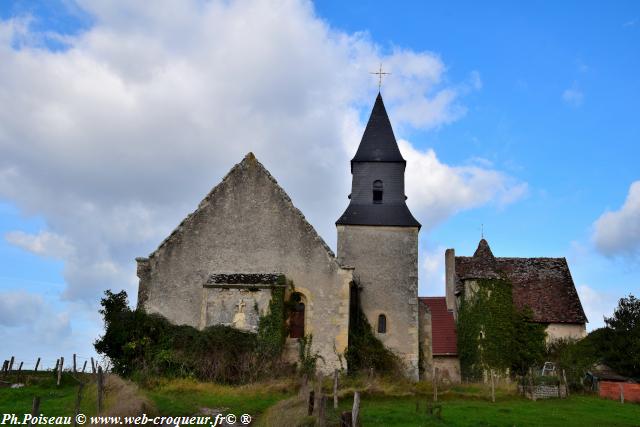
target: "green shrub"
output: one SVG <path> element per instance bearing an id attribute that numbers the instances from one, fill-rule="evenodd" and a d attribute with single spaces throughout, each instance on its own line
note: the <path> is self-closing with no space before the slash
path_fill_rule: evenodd
<path id="1" fill-rule="evenodd" d="M 227 383 L 243 383 L 276 374 L 281 363 L 279 359 L 283 344 L 284 326 L 284 311 L 283 292 L 274 292 L 270 307 L 272 311 L 260 319 L 258 334 L 242 331 L 226 326 L 213 326 L 200 330 L 184 325 L 174 325 L 160 315 L 148 314 L 141 310 L 132 310 L 128 307 L 126 291 L 115 294 L 108 290 L 101 302 L 106 333 L 94 343 L 97 352 L 106 356 L 111 360 L 115 372 L 124 376 L 136 375 L 140 377 L 155 375 L 171 377 L 190 377 Z"/>
<path id="2" fill-rule="evenodd" d="M 319 359 L 324 361 L 323 357 L 317 353 L 312 353 L 313 334 L 310 334 L 298 339 L 299 361 L 298 370 L 301 374 L 306 374 L 308 378 L 314 377 L 316 370 L 317 362 Z"/>
<path id="3" fill-rule="evenodd" d="M 401 363 L 399 359 L 391 350 L 387 349 L 384 345 L 374 334 L 370 324 L 361 308 L 359 294 L 359 289 L 352 287 L 350 310 L 350 316 L 348 340 L 348 346 L 345 356 L 348 366 L 349 373 L 356 373 L 360 371 L 369 371 L 372 367 L 376 372 L 393 373 L 397 373 L 401 372 Z"/>

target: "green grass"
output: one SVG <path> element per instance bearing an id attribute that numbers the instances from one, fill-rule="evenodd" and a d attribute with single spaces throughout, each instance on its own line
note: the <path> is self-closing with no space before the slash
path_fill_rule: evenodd
<path id="1" fill-rule="evenodd" d="M 441 420 L 426 414 L 426 398 L 422 397 L 418 413 L 416 407 L 417 397 L 398 397 L 390 398 L 380 397 L 362 398 L 361 410 L 363 425 L 368 426 L 539 426 L 559 427 L 616 426 L 640 426 L 640 405 L 629 403 L 623 405 L 615 401 L 601 399 L 596 396 L 573 396 L 568 399 L 555 399 L 532 401 L 515 397 L 503 400 L 499 400 L 495 403 L 474 399 L 455 399 L 438 402 L 442 409 Z M 338 422 L 339 412 L 350 409 L 351 399 L 345 399 L 338 412 L 331 410 L 330 421 Z"/>
<path id="2" fill-rule="evenodd" d="M 365 426 L 545 426 L 553 427 L 626 426 L 640 426 L 640 405 L 632 403 L 621 404 L 617 401 L 605 400 L 593 395 L 573 395 L 568 399 L 557 399 L 530 401 L 513 394 L 513 389 L 502 388 L 496 389 L 497 403 L 489 402 L 486 385 L 457 385 L 442 390 L 438 402 L 442 407 L 441 419 L 426 414 L 426 404 L 432 397 L 428 382 L 411 386 L 401 381 L 346 379 L 341 388 L 340 408 L 334 412 L 330 396 L 327 411 L 329 425 L 338 425 L 339 413 L 351 409 L 353 390 L 362 390 L 361 418 Z M 176 380 L 160 380 L 139 390 L 136 395 L 144 394 L 152 401 L 158 414 L 174 416 L 198 414 L 203 408 L 238 414 L 247 413 L 258 419 L 258 425 L 296 426 L 301 422 L 314 423 L 313 418 L 306 417 L 306 401 L 291 399 L 295 394 L 296 380 L 283 380 L 240 386 L 232 386 L 198 382 L 194 380 L 180 379 Z M 41 412 L 49 416 L 68 416 L 73 414 L 78 385 L 70 374 L 65 374 L 62 385 L 58 388 L 51 372 L 24 376 L 25 387 L 18 389 L 0 388 L 0 413 L 30 413 L 34 395 L 41 396 Z M 85 386 L 80 412 L 90 415 L 95 413 L 95 384 Z M 330 385 L 328 380 L 325 385 L 325 393 L 329 393 Z M 116 391 L 112 399 L 118 399 Z M 415 410 L 419 401 L 419 411 Z"/>
<path id="3" fill-rule="evenodd" d="M 199 382 L 186 379 L 179 379 L 175 380 L 165 380 L 143 390 L 144 394 L 154 403 L 159 414 L 174 416 L 199 414 L 202 408 L 214 409 L 237 414 L 247 413 L 255 416 L 263 412 L 269 407 L 291 395 L 291 388 L 288 382 L 275 382 L 242 386 L 233 386 Z"/>
<path id="4" fill-rule="evenodd" d="M 56 381 L 52 372 L 44 372 L 32 373 L 27 372 L 21 374 L 20 378 L 12 377 L 11 380 L 26 384 L 21 388 L 0 388 L 0 413 L 9 413 L 24 414 L 31 413 L 33 398 L 37 396 L 41 397 L 40 413 L 50 416 L 69 416 L 73 414 L 78 390 L 78 382 L 68 373 L 64 373 L 60 386 L 56 386 Z M 87 384 L 83 391 L 83 398 L 81 402 L 80 412 L 86 414 L 94 414 L 96 409 L 95 386 Z"/>

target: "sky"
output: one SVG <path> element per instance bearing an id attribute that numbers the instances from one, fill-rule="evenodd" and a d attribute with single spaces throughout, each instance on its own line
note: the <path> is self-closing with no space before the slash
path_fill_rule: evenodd
<path id="1" fill-rule="evenodd" d="M 640 291 L 640 2 L 479 2 L 255 1 L 162 0 L 157 2 L 62 0 L 46 1 L 0 1 L 0 325 L 1 359 L 14 355 L 28 367 L 40 356 L 51 367 L 59 355 L 93 356 L 92 344 L 102 331 L 98 302 L 105 289 L 127 290 L 134 306 L 137 287 L 134 257 L 148 255 L 248 151 L 254 152 L 332 248 L 337 244 L 334 223 L 347 205 L 350 184 L 349 161 L 354 154 L 379 87 L 374 71 L 382 64 L 388 75 L 381 89 L 406 164 L 408 206 L 421 223 L 419 295 L 444 295 L 444 249 L 453 247 L 458 255 L 472 255 L 483 232 L 496 256 L 566 257 L 592 329 L 602 326 L 621 297 Z"/>

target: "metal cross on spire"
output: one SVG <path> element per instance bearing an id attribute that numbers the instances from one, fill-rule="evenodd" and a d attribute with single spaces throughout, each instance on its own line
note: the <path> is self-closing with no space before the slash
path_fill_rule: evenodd
<path id="1" fill-rule="evenodd" d="M 484 224 L 481 224 L 481 239 L 484 239 Z"/>
<path id="2" fill-rule="evenodd" d="M 380 92 L 382 81 L 383 75 L 389 75 L 392 73 L 384 72 L 383 73 L 382 67 L 382 63 L 380 63 L 379 71 L 375 72 L 370 72 L 370 74 L 374 74 L 379 76 L 379 90 Z"/>

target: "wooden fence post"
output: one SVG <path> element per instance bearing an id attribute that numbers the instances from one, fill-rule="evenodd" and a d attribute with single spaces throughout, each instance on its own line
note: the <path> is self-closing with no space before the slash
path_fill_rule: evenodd
<path id="1" fill-rule="evenodd" d="M 24 362 L 22 360 L 19 365 L 18 372 L 19 373 L 21 372 L 23 365 Z"/>
<path id="2" fill-rule="evenodd" d="M 87 360 L 85 360 L 82 368 L 82 373 L 84 373 L 87 365 Z"/>
<path id="3" fill-rule="evenodd" d="M 56 359 L 56 364 L 54 369 L 55 370 L 53 371 L 57 373 L 59 366 L 59 359 Z"/>
<path id="4" fill-rule="evenodd" d="M 308 377 L 305 373 L 302 377 L 300 388 L 299 395 L 302 400 L 306 399 L 308 395 Z"/>
<path id="5" fill-rule="evenodd" d="M 40 397 L 36 396 L 33 398 L 32 407 L 32 412 L 31 410 L 32 419 L 38 416 L 39 414 L 40 401 Z M 32 420 L 31 425 L 35 425 L 35 424 Z"/>
<path id="6" fill-rule="evenodd" d="M 341 413 L 340 422 L 340 427 L 351 427 L 353 426 L 352 419 L 352 412 L 350 411 L 345 411 Z"/>
<path id="7" fill-rule="evenodd" d="M 96 369 L 94 361 L 94 359 L 95 358 L 91 357 L 91 361 L 92 373 L 95 374 L 96 374 Z"/>
<path id="8" fill-rule="evenodd" d="M 77 425 L 77 420 L 80 409 L 80 405 L 82 397 L 82 393 L 84 385 L 85 384 L 81 382 L 79 385 L 77 394 L 76 398 L 74 414 L 74 427 L 78 426 Z"/>
<path id="9" fill-rule="evenodd" d="M 623 405 L 624 403 L 624 390 L 623 383 L 619 383 L 620 395 L 620 401 Z"/>
<path id="10" fill-rule="evenodd" d="M 433 386 L 433 401 L 436 402 L 438 401 L 437 388 L 437 368 L 434 367 L 433 370 L 433 382 L 432 380 Z"/>
<path id="11" fill-rule="evenodd" d="M 104 385 L 103 380 L 103 374 L 102 367 L 98 365 L 97 374 L 97 410 L 99 415 L 102 411 L 103 389 Z"/>
<path id="12" fill-rule="evenodd" d="M 333 393 L 333 403 L 334 409 L 338 409 L 338 389 L 339 373 L 338 369 L 334 369 Z"/>
<path id="13" fill-rule="evenodd" d="M 565 397 L 569 397 L 569 388 L 565 373 L 565 371 L 563 368 L 562 373 L 562 374 L 565 386 Z"/>
<path id="14" fill-rule="evenodd" d="M 311 390 L 309 394 L 308 405 L 308 416 L 311 416 L 313 413 L 315 401 L 315 391 L 313 390 Z"/>
<path id="15" fill-rule="evenodd" d="M 41 358 L 40 360 L 40 357 L 38 357 L 37 360 L 35 367 L 34 372 L 37 372 L 40 362 Z"/>
<path id="16" fill-rule="evenodd" d="M 73 373 L 77 373 L 76 364 L 76 355 L 74 352 L 73 357 Z"/>
<path id="17" fill-rule="evenodd" d="M 322 389 L 324 376 L 323 377 L 322 373 L 317 373 L 316 377 L 315 392 L 315 401 L 314 405 L 317 409 L 318 406 L 319 408 L 321 397 L 322 399 L 323 391 Z"/>
<path id="18" fill-rule="evenodd" d="M 9 361 L 7 360 L 6 359 L 3 363 L 2 370 L 1 372 L 5 375 L 8 369 L 8 365 Z"/>
<path id="19" fill-rule="evenodd" d="M 8 373 L 11 373 L 13 367 L 14 361 L 14 356 L 11 356 L 8 369 Z"/>
<path id="20" fill-rule="evenodd" d="M 492 402 L 495 403 L 495 391 L 494 374 L 493 369 L 490 370 L 491 380 L 491 394 Z"/>
<path id="21" fill-rule="evenodd" d="M 358 425 L 359 421 L 360 399 L 360 393 L 357 391 L 355 391 L 352 412 L 352 425 L 355 427 Z"/>
<path id="22" fill-rule="evenodd" d="M 327 397 L 323 394 L 321 397 L 319 402 L 318 413 L 317 425 L 320 427 L 325 427 L 326 425 L 326 411 Z"/>
<path id="23" fill-rule="evenodd" d="M 63 369 L 64 361 L 64 357 L 60 357 L 60 361 L 57 373 L 57 385 L 59 386 L 61 381 L 61 377 Z"/>

